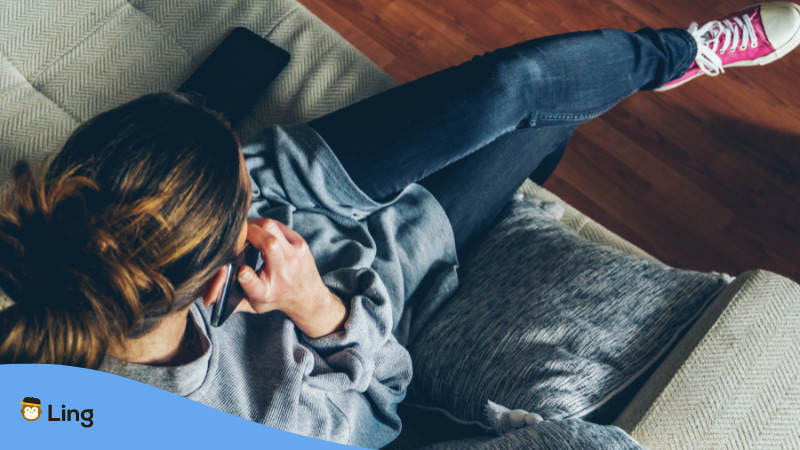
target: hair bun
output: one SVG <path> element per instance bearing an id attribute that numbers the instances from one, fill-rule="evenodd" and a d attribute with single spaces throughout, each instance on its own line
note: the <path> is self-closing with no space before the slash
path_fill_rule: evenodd
<path id="1" fill-rule="evenodd" d="M 98 188 L 92 181 L 84 177 L 66 177 L 45 181 L 42 177 L 34 178 L 27 164 L 16 164 L 14 172 L 17 198 L 14 207 L 18 220 L 11 223 L 5 222 L 1 225 L 5 243 L 11 241 L 13 248 L 10 255 L 18 269 L 9 295 L 19 303 L 32 302 L 54 306 L 62 306 L 75 299 L 75 293 L 80 290 L 78 286 L 89 272 L 87 267 L 100 265 L 87 250 L 92 247 L 87 244 L 94 239 L 97 233 L 91 230 L 94 224 L 87 207 L 85 194 L 92 191 L 97 192 Z"/>
<path id="2" fill-rule="evenodd" d="M 0 315 L 0 362 L 12 357 L 11 362 L 44 362 L 88 366 L 98 365 L 109 342 L 121 339 L 139 318 L 138 290 L 131 286 L 129 268 L 110 250 L 119 247 L 113 240 L 113 235 L 97 219 L 91 203 L 99 191 L 98 186 L 87 177 L 71 176 L 73 172 L 47 181 L 43 176 L 34 176 L 27 164 L 19 163 L 14 166 L 14 195 L 8 209 L 0 213 L 0 286 L 13 301 Z M 124 290 L 128 295 L 118 295 Z"/>

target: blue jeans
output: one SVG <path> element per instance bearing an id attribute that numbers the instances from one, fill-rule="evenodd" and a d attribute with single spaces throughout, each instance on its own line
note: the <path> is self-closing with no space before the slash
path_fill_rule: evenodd
<path id="1" fill-rule="evenodd" d="M 315 120 L 309 123 L 328 143 L 356 184 L 374 199 L 387 198 L 415 181 L 427 188 L 443 207 L 453 227 L 460 256 L 492 221 L 527 177 L 538 183 L 543 183 L 555 168 L 576 126 L 601 114 L 626 97 L 641 89 L 653 89 L 682 75 L 694 59 L 697 51 L 696 42 L 686 31 L 678 29 L 655 30 L 647 28 L 634 33 L 612 30 L 570 33 L 537 39 L 485 54 L 465 63 L 397 87 Z"/>

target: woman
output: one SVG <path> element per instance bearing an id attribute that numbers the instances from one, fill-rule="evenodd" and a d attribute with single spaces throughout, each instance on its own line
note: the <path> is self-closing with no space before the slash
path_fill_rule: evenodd
<path id="1" fill-rule="evenodd" d="M 305 125 L 268 128 L 242 145 L 223 119 L 175 94 L 151 94 L 98 116 L 77 129 L 45 173 L 37 176 L 23 163 L 14 168 L 15 191 L 0 210 L 0 285 L 16 304 L 0 313 L 0 363 L 46 362 L 96 368 L 136 379 L 253 421 L 305 435 L 367 447 L 381 447 L 396 437 L 401 425 L 396 410 L 411 377 L 411 360 L 403 346 L 456 286 L 457 255 L 466 253 L 526 177 L 542 182 L 553 171 L 576 125 L 599 115 L 638 89 L 671 88 L 703 73 L 716 74 L 729 65 L 763 64 L 784 55 L 800 42 L 800 6 L 776 3 L 750 8 L 700 28 L 576 33 L 539 39 L 497 51 L 386 92 Z M 258 273 L 244 267 L 237 275 L 247 296 L 232 319 L 220 328 L 209 327 L 210 305 L 219 298 L 229 264 L 248 242 L 261 252 L 266 264 Z"/>

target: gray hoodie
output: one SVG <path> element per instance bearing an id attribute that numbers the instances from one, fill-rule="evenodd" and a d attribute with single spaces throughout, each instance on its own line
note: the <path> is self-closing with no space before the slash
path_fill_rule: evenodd
<path id="1" fill-rule="evenodd" d="M 457 285 L 456 270 L 457 262 L 452 230 L 443 210 L 430 193 L 419 185 L 412 185 L 387 202 L 375 202 L 357 188 L 323 140 L 307 125 L 268 127 L 242 146 L 253 184 L 253 201 L 249 217 L 270 217 L 287 224 L 307 240 L 325 284 L 351 307 L 344 331 L 314 340 L 306 336 L 284 315 L 278 311 L 259 315 L 235 314 L 220 328 L 209 327 L 210 309 L 197 302 L 189 313 L 208 349 L 200 358 L 180 367 L 156 367 L 124 363 L 108 357 L 100 369 L 147 383 L 240 417 L 294 433 L 352 445 L 378 448 L 397 438 L 401 425 L 395 408 L 404 397 L 412 373 L 411 360 L 403 345 L 414 336 Z"/>

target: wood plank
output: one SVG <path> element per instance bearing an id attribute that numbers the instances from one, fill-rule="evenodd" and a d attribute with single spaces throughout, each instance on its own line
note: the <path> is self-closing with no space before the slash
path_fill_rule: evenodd
<path id="1" fill-rule="evenodd" d="M 385 48 L 377 41 L 371 37 L 359 27 L 355 25 L 346 17 L 340 14 L 338 9 L 333 8 L 329 3 L 323 0 L 305 0 L 302 2 L 307 9 L 313 9 L 317 14 L 325 17 L 326 24 L 347 38 L 348 41 L 363 52 L 369 54 L 371 60 L 381 67 L 384 67 L 392 63 L 397 57 L 391 51 Z M 355 4 L 352 6 L 358 8 L 359 5 Z"/>

